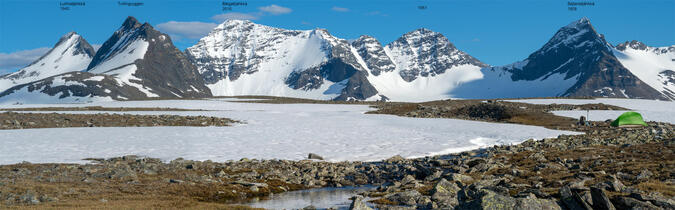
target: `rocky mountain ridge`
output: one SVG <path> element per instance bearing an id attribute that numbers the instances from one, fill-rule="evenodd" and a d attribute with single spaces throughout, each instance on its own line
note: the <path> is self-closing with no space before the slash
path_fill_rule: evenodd
<path id="1" fill-rule="evenodd" d="M 182 52 L 174 47 L 169 36 L 156 30 L 148 23 L 142 24 L 130 16 L 95 54 L 87 42 L 74 33 L 68 34 L 73 39 L 62 38 L 52 51 L 34 63 L 41 63 L 62 45 L 71 47 L 72 55 L 84 56 L 86 61 L 80 62 L 79 66 L 86 66 L 87 70 L 61 66 L 65 70 L 55 71 L 30 65 L 23 70 L 0 78 L 0 85 L 4 80 L 8 87 L 36 81 L 65 72 L 83 70 L 89 73 L 112 75 L 120 87 L 127 86 L 135 88 L 141 94 L 121 95 L 111 100 L 153 98 L 196 98 L 212 96 L 263 95 L 332 100 L 359 100 L 426 101 L 453 98 L 510 98 L 533 97 L 606 97 L 675 100 L 675 46 L 657 48 L 635 41 L 620 44 L 615 47 L 608 43 L 602 34 L 598 33 L 587 18 L 579 19 L 559 29 L 549 41 L 522 61 L 503 66 L 490 66 L 458 49 L 442 34 L 423 28 L 410 31 L 391 43 L 383 45 L 375 38 L 364 35 L 353 41 L 337 38 L 324 29 L 302 30 L 290 30 L 261 25 L 247 20 L 228 20 L 219 25 L 195 45 Z M 22 75 L 34 76 L 19 81 Z M 93 94 L 103 91 L 85 91 Z"/>
<path id="2" fill-rule="evenodd" d="M 605 40 L 604 35 L 598 33 L 586 17 L 569 24 L 557 31 L 547 43 L 524 60 L 509 65 L 485 68 L 482 71 L 485 77 L 459 88 L 456 92 L 459 97 L 474 98 L 489 98 L 548 97 L 554 96 L 563 97 L 598 97 L 637 98 L 669 100 L 667 96 L 656 90 L 660 85 L 653 83 L 645 83 L 644 78 L 640 76 L 641 67 L 627 68 L 623 65 L 625 59 L 614 55 L 617 50 Z"/>
<path id="3" fill-rule="evenodd" d="M 83 69 L 72 69 L 64 73 L 20 84 L 0 93 L 0 103 L 62 103 L 83 102 L 103 100 L 138 100 L 152 98 L 200 98 L 212 96 L 210 91 L 204 84 L 203 80 L 192 63 L 188 61 L 184 54 L 173 45 L 169 36 L 156 30 L 148 23 L 141 24 L 133 17 L 128 17 L 124 22 L 90 59 L 82 65 Z M 47 71 L 45 68 L 38 71 Z"/>

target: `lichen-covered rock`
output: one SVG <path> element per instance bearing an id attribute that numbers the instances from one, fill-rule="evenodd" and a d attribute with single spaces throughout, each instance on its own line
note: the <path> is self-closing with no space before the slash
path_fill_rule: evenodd
<path id="1" fill-rule="evenodd" d="M 560 210 L 562 209 L 558 203 L 554 200 L 546 199 L 540 199 L 535 196 L 527 196 L 529 197 L 522 198 L 518 198 L 517 200 L 516 207 L 514 208 L 521 210 Z"/>
<path id="2" fill-rule="evenodd" d="M 417 191 L 415 190 L 408 190 L 406 191 L 392 194 L 385 196 L 385 198 L 393 202 L 403 205 L 412 206 L 416 206 L 423 196 Z"/>
<path id="3" fill-rule="evenodd" d="M 487 190 L 480 190 L 478 193 L 480 197 L 464 206 L 460 207 L 461 208 L 471 209 L 492 210 L 516 210 L 517 200 L 514 198 L 506 196 Z"/>
<path id="4" fill-rule="evenodd" d="M 459 203 L 457 196 L 457 192 L 461 190 L 455 183 L 450 182 L 443 178 L 434 186 L 431 192 L 431 199 L 437 203 L 441 207 L 456 207 Z"/>

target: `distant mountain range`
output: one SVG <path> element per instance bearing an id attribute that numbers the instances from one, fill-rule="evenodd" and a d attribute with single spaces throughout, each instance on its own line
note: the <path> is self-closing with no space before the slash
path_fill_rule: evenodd
<path id="1" fill-rule="evenodd" d="M 288 30 L 261 25 L 245 20 L 228 20 L 215 28 L 195 45 L 182 52 L 173 45 L 169 36 L 158 31 L 147 23 L 142 24 L 130 16 L 96 52 L 81 36 L 73 32 L 62 37 L 53 48 L 38 60 L 17 72 L 0 77 L 0 103 L 49 103 L 82 102 L 101 100 L 132 100 L 152 98 L 198 98 L 214 96 L 249 95 L 269 95 L 331 100 L 368 100 L 423 101 L 453 98 L 501 98 L 579 96 L 675 100 L 675 45 L 668 47 L 649 47 L 638 41 L 625 42 L 613 47 L 597 32 L 586 17 L 575 21 L 557 31 L 550 40 L 524 60 L 503 66 L 491 66 L 458 49 L 442 34 L 423 28 L 409 32 L 384 47 L 376 38 L 364 35 L 353 41 L 337 38 L 324 29 L 304 30 Z"/>

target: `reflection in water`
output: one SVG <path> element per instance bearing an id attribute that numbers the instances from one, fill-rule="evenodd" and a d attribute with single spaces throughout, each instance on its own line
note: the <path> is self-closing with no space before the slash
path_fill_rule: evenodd
<path id="1" fill-rule="evenodd" d="M 340 209 L 348 209 L 351 202 L 350 198 L 355 195 L 373 188 L 373 186 L 362 186 L 360 187 L 346 187 L 336 188 L 330 187 L 288 192 L 273 195 L 263 200 L 259 200 L 253 201 L 247 205 L 258 208 L 273 209 L 300 209 L 311 205 L 319 209 L 333 208 Z"/>

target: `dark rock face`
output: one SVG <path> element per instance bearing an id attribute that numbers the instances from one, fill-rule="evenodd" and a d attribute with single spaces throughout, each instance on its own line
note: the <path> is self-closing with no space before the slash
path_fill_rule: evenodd
<path id="1" fill-rule="evenodd" d="M 333 82 L 339 82 L 346 79 L 350 77 L 359 70 L 339 59 L 333 59 L 317 67 L 311 68 L 303 71 L 295 72 L 291 73 L 285 82 L 290 87 L 294 89 L 310 90 L 319 88 L 323 83 L 323 79 Z"/>
<path id="2" fill-rule="evenodd" d="M 586 203 L 576 192 L 572 192 L 569 186 L 565 186 L 560 189 L 560 199 L 563 205 L 564 204 L 568 209 L 573 210 L 588 210 L 592 209 L 591 206 Z"/>
<path id="3" fill-rule="evenodd" d="M 351 46 L 347 41 L 334 38 L 326 30 L 317 30 L 312 33 L 319 34 L 331 44 L 324 45 L 324 49 L 329 51 L 329 60 L 316 67 L 311 68 L 300 72 L 294 72 L 286 79 L 286 83 L 290 88 L 307 90 L 320 88 L 324 80 L 337 83 L 347 81 L 339 96 L 333 100 L 363 100 L 378 93 L 377 90 L 373 87 L 367 79 L 368 74 L 365 69 L 362 69 L 355 56 L 351 51 Z"/>
<path id="4" fill-rule="evenodd" d="M 298 72 L 292 72 L 286 79 L 285 84 L 294 89 L 299 90 L 297 89 L 308 90 L 317 89 L 323 85 L 323 76 L 319 68 L 312 68 L 310 69 Z"/>
<path id="5" fill-rule="evenodd" d="M 593 63 L 585 73 L 581 74 L 579 81 L 567 91 L 566 96 L 580 96 L 603 97 L 630 98 L 665 99 L 658 91 L 643 82 L 622 65 L 615 57 L 605 53 L 603 56 L 599 57 L 597 62 Z"/>
<path id="6" fill-rule="evenodd" d="M 636 209 L 655 210 L 662 209 L 648 202 L 640 201 L 640 200 L 628 197 L 618 197 L 612 201 L 614 202 L 612 203 L 616 204 L 619 209 Z"/>
<path id="7" fill-rule="evenodd" d="M 363 100 L 375 95 L 379 92 L 375 89 L 366 78 L 367 73 L 364 71 L 356 71 L 351 77 L 350 76 L 346 85 L 341 92 L 341 94 L 333 100 Z"/>
<path id="8" fill-rule="evenodd" d="M 583 18 L 568 25 L 562 28 L 540 49 L 532 54 L 526 59 L 528 63 L 521 69 L 510 69 L 513 73 L 512 78 L 514 81 L 523 80 L 534 80 L 549 75 L 558 73 L 566 75 L 565 79 L 571 78 L 583 73 L 593 65 L 593 61 L 604 54 L 610 52 L 611 46 L 605 41 L 603 36 L 597 33 L 588 19 Z"/>
<path id="9" fill-rule="evenodd" d="M 605 41 L 604 37 L 595 30 L 587 18 L 583 18 L 562 28 L 539 50 L 533 53 L 525 60 L 526 64 L 521 67 L 508 67 L 504 70 L 512 73 L 511 79 L 515 81 L 526 80 L 526 81 L 545 80 L 550 76 L 556 74 L 563 74 L 565 79 L 576 79 L 576 83 L 560 96 L 581 96 L 604 97 L 631 98 L 663 99 L 660 93 L 653 88 L 643 82 L 622 65 L 612 53 L 612 46 Z M 633 43 L 630 45 L 639 48 L 647 48 L 637 43 Z"/>
<path id="10" fill-rule="evenodd" d="M 377 90 L 373 87 L 367 79 L 367 72 L 363 70 L 359 70 L 355 68 L 341 59 L 333 59 L 317 67 L 308 69 L 303 71 L 291 73 L 285 82 L 290 87 L 294 89 L 309 90 L 316 89 L 322 86 L 325 80 L 337 83 L 347 81 L 339 96 L 333 100 L 363 100 L 377 94 Z"/>
<path id="11" fill-rule="evenodd" d="M 133 17 L 128 17 L 123 24 L 121 28 L 117 31 L 103 44 L 88 67 L 88 71 L 109 60 L 127 47 L 132 41 L 141 39 L 147 41 L 149 45 L 145 54 L 142 58 L 138 58 L 132 65 L 136 65 L 137 69 L 133 75 L 139 79 L 129 81 L 149 88 L 160 97 L 173 98 L 190 98 L 207 97 L 212 96 L 210 90 L 206 87 L 203 79 L 198 72 L 196 67 L 190 62 L 184 54 L 173 45 L 169 36 L 158 31 L 147 23 L 142 24 Z"/>
<path id="12" fill-rule="evenodd" d="M 374 38 L 366 35 L 361 35 L 356 41 L 352 42 L 352 46 L 357 49 L 358 54 L 360 55 L 366 64 L 372 74 L 376 76 L 383 72 L 387 72 L 394 71 L 396 67 L 384 50 L 380 42 Z"/>
<path id="13" fill-rule="evenodd" d="M 407 33 L 395 41 L 386 46 L 395 62 L 400 64 L 407 63 L 407 66 L 398 66 L 401 70 L 400 75 L 404 80 L 409 82 L 414 80 L 419 76 L 425 77 L 438 75 L 453 67 L 461 65 L 472 65 L 482 67 L 488 66 L 466 53 L 459 50 L 442 34 L 426 29 L 422 28 Z M 413 57 L 413 59 L 404 61 L 406 57 Z"/>
<path id="14" fill-rule="evenodd" d="M 616 209 L 609 199 L 607 195 L 605 194 L 604 190 L 598 188 L 592 187 L 591 188 L 591 192 L 593 204 L 593 208 L 595 209 L 606 210 L 614 210 Z"/>
<path id="15" fill-rule="evenodd" d="M 136 64 L 138 67 L 136 74 L 138 78 L 142 79 L 142 85 L 152 87 L 160 97 L 175 97 L 175 95 L 184 98 L 194 98 L 207 97 L 211 96 L 210 89 L 206 87 L 204 81 L 193 64 L 189 62 L 185 55 L 173 45 L 171 40 L 168 35 L 159 32 L 155 30 L 148 24 L 144 24 L 149 37 L 154 37 L 155 42 L 150 42 L 147 52 L 142 60 L 137 60 Z"/>
<path id="16" fill-rule="evenodd" d="M 633 40 L 629 42 L 627 41 L 616 46 L 616 49 L 622 51 L 626 50 L 627 48 L 628 47 L 634 49 L 641 50 L 645 50 L 649 47 L 647 45 L 643 43 L 636 40 Z"/>
<path id="17" fill-rule="evenodd" d="M 658 77 L 662 78 L 662 81 L 667 84 L 675 84 L 675 71 L 671 70 L 667 70 L 660 72 L 658 75 Z M 662 93 L 668 97 L 672 99 L 675 99 L 675 90 L 671 90 L 667 89 L 662 92 Z"/>
<path id="18" fill-rule="evenodd" d="M 121 84 L 112 76 L 101 74 L 94 74 L 86 72 L 72 72 L 46 78 L 41 80 L 13 87 L 1 93 L 0 98 L 16 93 L 24 89 L 29 93 L 37 92 L 51 96 L 58 96 L 58 98 L 75 97 L 91 97 L 95 96 L 102 97 L 109 97 L 116 100 L 134 100 L 146 98 L 144 93 L 140 92 L 137 88 L 125 84 Z M 95 77 L 102 77 L 102 79 L 91 79 Z"/>
<path id="19" fill-rule="evenodd" d="M 671 70 L 666 70 L 659 73 L 659 77 L 665 78 L 665 80 L 669 83 L 675 83 L 675 71 Z"/>

